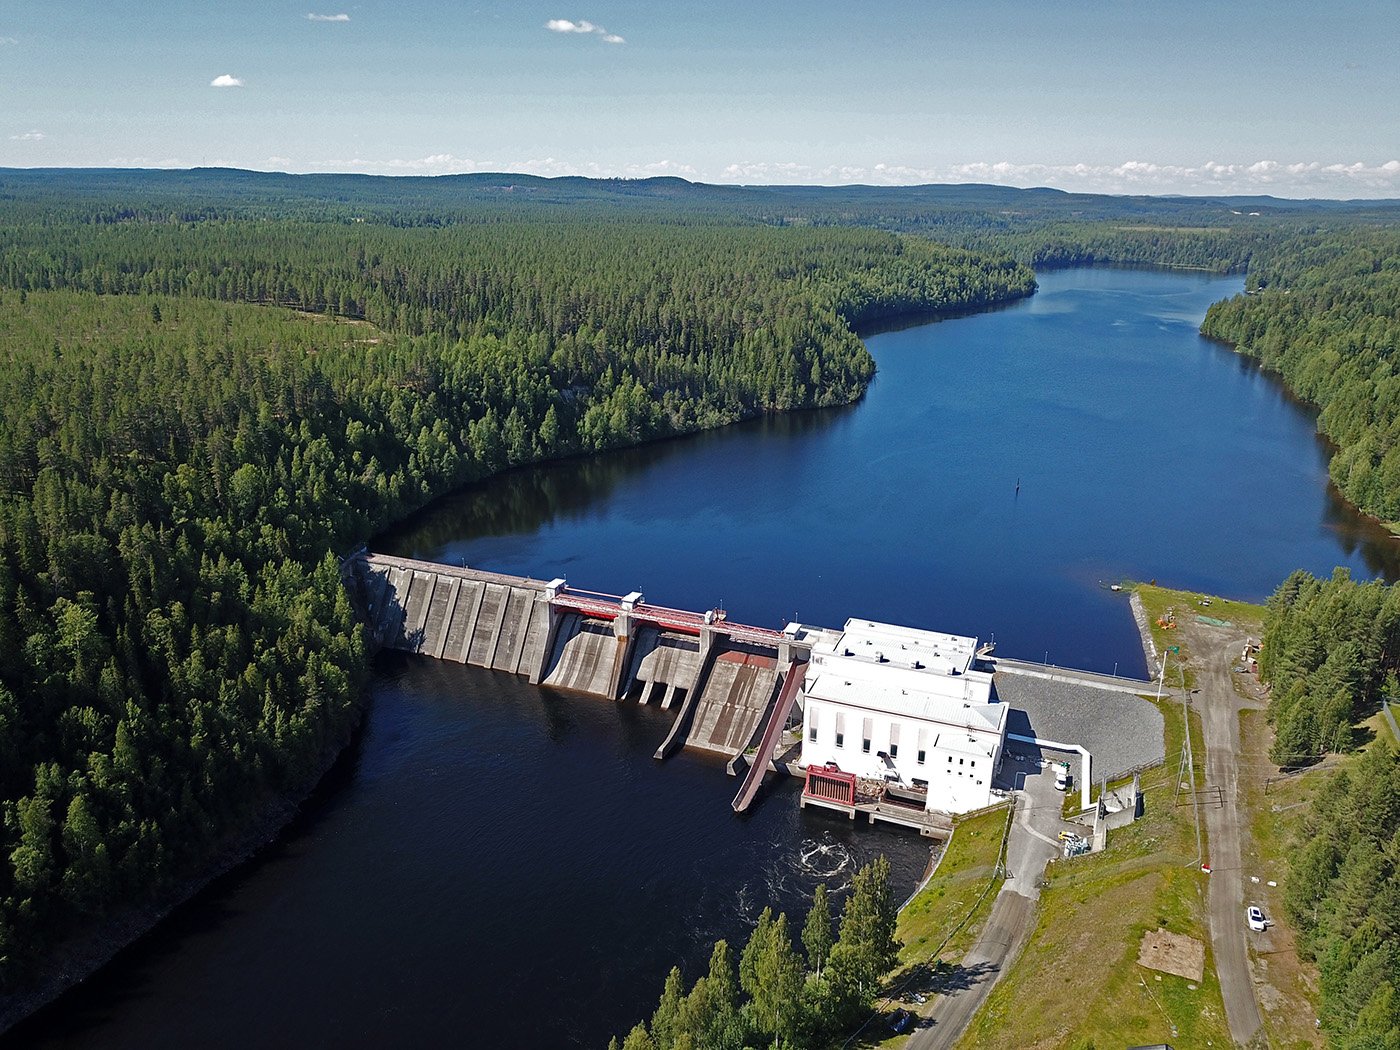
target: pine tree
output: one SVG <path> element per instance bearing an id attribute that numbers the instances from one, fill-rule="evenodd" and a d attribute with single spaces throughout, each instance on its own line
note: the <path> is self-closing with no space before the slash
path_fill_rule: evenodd
<path id="1" fill-rule="evenodd" d="M 814 893 L 813 901 L 802 931 L 802 941 L 807 953 L 808 962 L 816 976 L 820 979 L 823 968 L 830 953 L 833 941 L 832 920 L 825 884 L 819 884 Z"/>

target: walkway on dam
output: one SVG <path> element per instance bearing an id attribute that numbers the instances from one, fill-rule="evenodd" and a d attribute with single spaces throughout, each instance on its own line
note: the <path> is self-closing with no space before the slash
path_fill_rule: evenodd
<path id="1" fill-rule="evenodd" d="M 662 759 L 684 745 L 734 757 L 748 750 L 777 701 L 782 668 L 807 658 L 809 647 L 783 632 L 730 622 L 719 612 L 698 613 L 646 604 L 640 592 L 621 596 L 569 589 L 563 579 L 544 581 L 359 551 L 342 563 L 346 583 L 375 642 L 389 648 L 524 675 L 533 683 L 614 700 L 625 699 L 679 709 L 671 732 L 656 753 Z"/>
<path id="2" fill-rule="evenodd" d="M 1018 660 L 1005 657 L 992 657 L 987 662 L 993 664 L 996 671 L 1022 675 L 1054 681 L 1063 680 L 1092 686 L 1096 688 L 1128 693 L 1135 695 L 1156 695 L 1157 682 L 1104 674 Z"/>
<path id="3" fill-rule="evenodd" d="M 790 670 L 810 658 L 810 633 L 795 624 L 781 631 L 730 622 L 718 609 L 702 613 L 647 604 L 639 591 L 621 596 L 570 588 L 562 578 L 547 581 L 359 551 L 341 563 L 346 582 L 376 645 L 521 675 L 534 684 L 610 699 L 653 704 L 676 711 L 672 728 L 654 754 L 663 760 L 685 746 L 736 758 L 759 746 L 734 806 L 740 812 L 752 803 L 783 727 L 797 701 L 800 672 Z M 1014 707 L 1009 732 L 1046 741 L 1064 741 L 1091 753 L 1095 781 L 1161 760 L 1161 713 L 1136 697 L 1155 692 L 1155 683 L 999 657 L 981 659 L 980 665 L 994 670 L 998 697 Z"/>

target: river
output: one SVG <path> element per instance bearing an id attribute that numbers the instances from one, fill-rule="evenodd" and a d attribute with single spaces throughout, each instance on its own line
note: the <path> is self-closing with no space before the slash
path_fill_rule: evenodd
<path id="1" fill-rule="evenodd" d="M 1241 289 L 1240 279 L 1167 272 L 1079 270 L 1044 273 L 1037 296 L 1002 309 L 869 336 L 880 371 L 864 400 L 848 408 L 757 421 L 707 435 L 515 472 L 447 498 L 374 545 L 379 550 L 543 577 L 695 609 L 723 605 L 735 619 L 773 627 L 791 618 L 832 626 L 858 615 L 982 636 L 1013 656 L 1125 673 L 1146 671 L 1126 603 L 1105 584 L 1130 577 L 1259 600 L 1293 568 L 1396 574 L 1395 541 L 1345 507 L 1327 485 L 1326 457 L 1309 414 L 1251 364 L 1196 334 L 1207 304 Z M 773 788 L 746 819 L 729 812 L 735 784 L 714 760 L 687 752 L 663 764 L 649 757 L 670 723 L 670 712 L 549 693 L 499 673 L 389 654 L 378 662 L 366 728 L 293 828 L 257 859 L 216 883 L 87 984 L 13 1034 L 13 1041 L 45 1047 L 599 1046 L 649 1012 L 672 963 L 698 973 L 716 936 L 740 940 L 765 902 L 800 913 L 817 880 L 843 886 L 853 866 L 887 853 L 901 893 L 913 887 L 930 854 L 918 837 L 797 811 L 794 783 Z"/>

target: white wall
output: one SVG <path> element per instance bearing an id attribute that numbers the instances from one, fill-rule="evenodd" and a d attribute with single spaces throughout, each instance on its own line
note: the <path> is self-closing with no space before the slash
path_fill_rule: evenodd
<path id="1" fill-rule="evenodd" d="M 884 780 L 890 769 L 878 752 L 891 753 L 892 736 L 898 736 L 890 764 L 907 786 L 917 779 L 929 783 L 928 809 L 957 812 L 980 808 L 994 800 L 989 791 L 1002 746 L 1000 734 L 972 729 L 976 744 L 968 744 L 968 730 L 912 718 L 852 708 L 809 697 L 805 705 L 801 765 L 835 763 L 843 770 L 870 779 Z M 936 746 L 936 741 L 948 742 L 957 739 L 959 750 Z M 870 723 L 869 750 L 864 748 L 866 721 Z M 838 721 L 843 731 L 842 747 L 836 746 Z M 922 747 L 925 762 L 917 762 Z M 965 748 L 983 753 L 970 755 Z"/>

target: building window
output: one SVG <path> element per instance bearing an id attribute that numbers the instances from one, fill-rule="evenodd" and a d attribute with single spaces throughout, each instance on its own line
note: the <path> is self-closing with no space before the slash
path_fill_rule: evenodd
<path id="1" fill-rule="evenodd" d="M 863 752 L 868 754 L 871 750 L 872 740 L 868 737 L 864 737 L 862 743 L 862 748 Z"/>
<path id="2" fill-rule="evenodd" d="M 970 766 L 975 767 L 976 761 L 975 763 L 975 759 L 970 762 Z"/>
<path id="3" fill-rule="evenodd" d="M 817 738 L 817 727 L 813 725 L 809 727 L 809 741 L 816 742 Z"/>
<path id="4" fill-rule="evenodd" d="M 917 753 L 917 763 L 921 765 L 925 764 L 926 756 L 926 751 L 921 749 Z"/>
<path id="5" fill-rule="evenodd" d="M 958 763 L 960 766 L 963 765 L 965 760 L 963 758 L 959 758 Z"/>
<path id="6" fill-rule="evenodd" d="M 890 743 L 889 754 L 891 759 L 897 758 L 898 752 L 898 744 L 894 743 Z"/>
<path id="7" fill-rule="evenodd" d="M 844 748 L 844 734 L 840 732 L 837 732 L 835 738 L 835 746 L 838 748 Z"/>
<path id="8" fill-rule="evenodd" d="M 948 762 L 951 766 L 951 764 L 953 760 L 953 756 L 949 755 L 948 758 Z"/>

